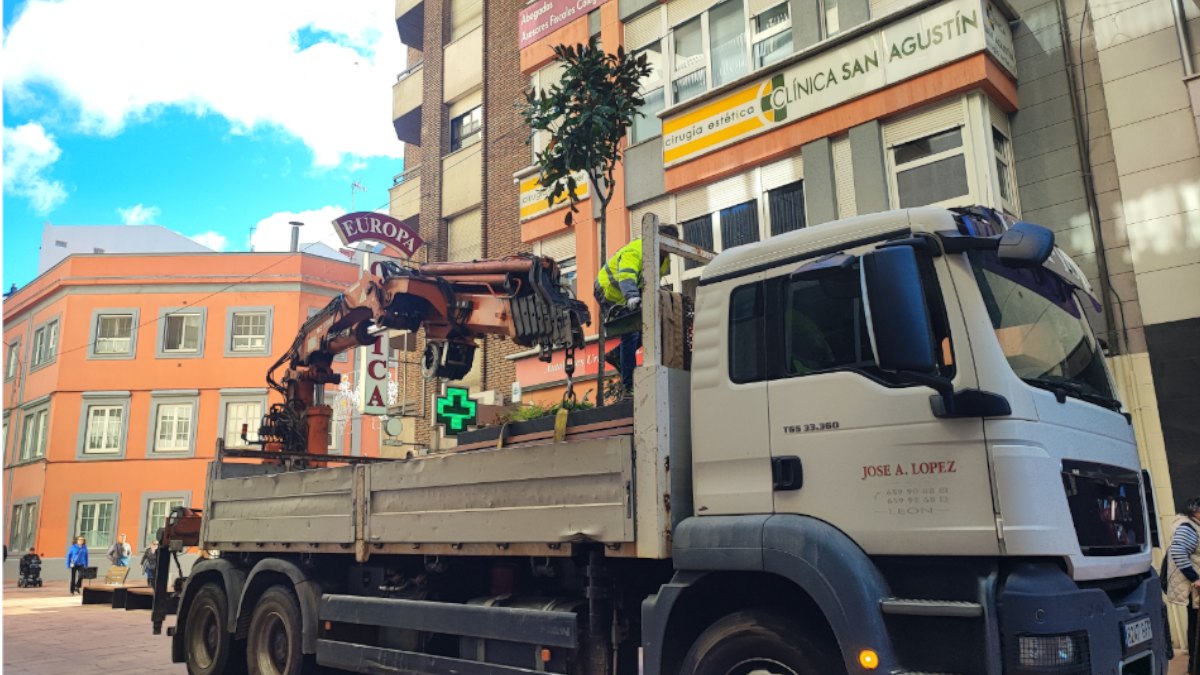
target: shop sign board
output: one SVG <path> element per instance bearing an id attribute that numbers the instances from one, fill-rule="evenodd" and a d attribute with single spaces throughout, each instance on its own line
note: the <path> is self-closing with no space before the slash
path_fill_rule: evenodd
<path id="1" fill-rule="evenodd" d="M 552 206 L 548 204 L 547 199 L 550 190 L 540 183 L 540 174 L 535 174 L 519 181 L 519 221 L 525 221 L 565 206 L 570 198 L 565 191 L 557 198 Z M 585 173 L 581 171 L 572 174 L 576 183 L 575 193 L 578 201 L 589 197 L 589 184 Z"/>
<path id="2" fill-rule="evenodd" d="M 525 6 L 519 13 L 519 48 L 523 49 L 529 45 L 567 25 L 576 19 L 583 17 L 609 0 L 540 0 Z"/>
<path id="3" fill-rule="evenodd" d="M 540 385 L 565 379 L 564 351 L 555 349 L 550 362 L 541 362 L 535 354 L 516 361 L 515 366 L 516 380 L 523 390 Z M 573 376 L 576 382 L 589 376 L 594 377 L 598 371 L 600 360 L 596 342 L 589 342 L 583 349 L 576 350 L 576 369 Z M 616 349 L 620 342 L 619 337 L 607 340 L 608 350 Z M 606 366 L 608 373 L 615 376 L 620 372 L 610 364 Z M 636 364 L 642 365 L 642 350 L 638 350 Z"/>
<path id="4" fill-rule="evenodd" d="M 1011 31 L 1002 12 L 988 0 L 951 0 L 931 7 L 807 59 L 795 62 L 713 99 L 704 100 L 666 115 L 663 124 L 664 164 L 672 166 L 839 105 L 986 50 L 1003 67 L 1015 74 L 1016 66 Z"/>
<path id="5" fill-rule="evenodd" d="M 367 241 L 387 244 L 410 257 L 423 245 L 423 241 L 414 229 L 402 221 L 387 215 L 373 212 L 354 212 L 342 216 L 332 221 L 336 232 L 345 246 L 349 247 L 351 243 Z"/>

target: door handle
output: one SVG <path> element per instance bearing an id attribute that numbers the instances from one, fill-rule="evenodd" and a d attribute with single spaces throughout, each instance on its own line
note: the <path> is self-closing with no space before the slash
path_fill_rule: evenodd
<path id="1" fill-rule="evenodd" d="M 803 484 L 803 470 L 800 458 L 795 456 L 772 457 L 772 468 L 773 490 L 778 491 L 792 491 L 800 489 Z"/>

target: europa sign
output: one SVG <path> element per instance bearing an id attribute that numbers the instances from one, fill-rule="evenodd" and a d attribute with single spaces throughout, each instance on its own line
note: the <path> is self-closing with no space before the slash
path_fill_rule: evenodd
<path id="1" fill-rule="evenodd" d="M 1016 73 L 1011 31 L 1000 12 L 988 0 L 953 0 L 929 8 L 834 48 L 787 66 L 714 99 L 710 97 L 666 116 L 663 122 L 664 163 L 669 167 L 793 122 L 980 52 L 988 52 L 1003 68 Z"/>
<path id="2" fill-rule="evenodd" d="M 528 5 L 519 11 L 519 47 L 523 48 L 565 26 L 572 21 L 585 15 L 603 4 L 608 0 L 542 0 Z"/>
<path id="3" fill-rule="evenodd" d="M 423 241 L 416 232 L 401 221 L 387 215 L 371 212 L 353 212 L 335 219 L 333 225 L 343 244 L 348 246 L 355 242 L 372 241 L 390 245 L 410 257 L 423 245 Z"/>

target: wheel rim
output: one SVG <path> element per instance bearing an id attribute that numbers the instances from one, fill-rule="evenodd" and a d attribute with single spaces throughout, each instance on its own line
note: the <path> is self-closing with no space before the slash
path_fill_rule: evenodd
<path id="1" fill-rule="evenodd" d="M 214 608 L 208 605 L 202 605 L 199 609 L 198 616 L 193 617 L 194 628 L 191 632 L 190 649 L 192 660 L 200 669 L 209 669 L 214 663 L 220 639 L 220 628 L 218 619 Z"/>
<path id="2" fill-rule="evenodd" d="M 765 658 L 755 658 L 742 661 L 735 665 L 727 671 L 725 675 L 800 675 L 796 670 L 780 662 Z"/>
<path id="3" fill-rule="evenodd" d="M 280 674 L 287 672 L 288 664 L 291 654 L 291 637 L 281 613 L 272 611 L 262 616 L 256 634 L 256 659 L 261 672 Z"/>

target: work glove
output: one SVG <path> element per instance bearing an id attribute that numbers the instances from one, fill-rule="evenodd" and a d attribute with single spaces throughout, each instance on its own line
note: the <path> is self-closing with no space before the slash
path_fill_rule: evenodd
<path id="1" fill-rule="evenodd" d="M 634 297 L 626 300 L 626 307 L 631 311 L 636 311 L 639 309 L 641 302 L 641 297 Z"/>

